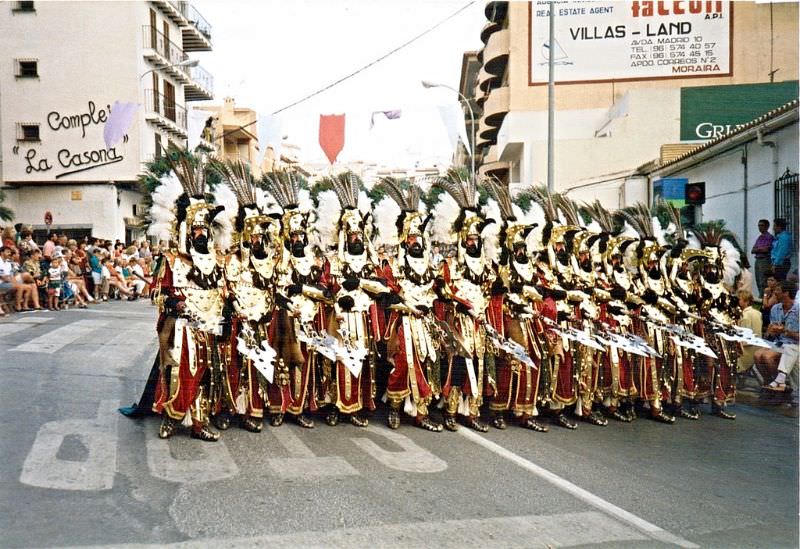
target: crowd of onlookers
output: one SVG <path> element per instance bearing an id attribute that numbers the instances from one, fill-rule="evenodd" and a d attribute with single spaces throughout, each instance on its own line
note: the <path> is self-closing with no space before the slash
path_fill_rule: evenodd
<path id="1" fill-rule="evenodd" d="M 2 233 L 2 246 L 0 250 L 0 317 L 11 313 L 45 309 L 60 310 L 71 306 L 85 308 L 94 303 L 111 299 L 132 301 L 149 294 L 152 279 L 151 272 L 159 252 L 158 246 L 151 248 L 147 241 L 129 245 L 97 238 L 69 239 L 66 234 L 50 233 L 42 244 L 36 242 L 30 229 L 21 227 L 18 233 L 15 227 L 6 227 Z"/>

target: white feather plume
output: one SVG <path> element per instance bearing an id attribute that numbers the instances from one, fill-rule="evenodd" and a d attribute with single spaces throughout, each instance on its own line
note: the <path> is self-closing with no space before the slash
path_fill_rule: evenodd
<path id="1" fill-rule="evenodd" d="M 224 252 L 230 249 L 233 239 L 233 235 L 235 228 L 235 222 L 239 207 L 238 200 L 230 188 L 226 185 L 217 185 L 214 191 L 214 203 L 226 207 L 214 220 L 213 228 L 214 244 L 217 249 Z"/>
<path id="2" fill-rule="evenodd" d="M 654 216 L 651 220 L 652 225 L 653 229 L 653 235 L 657 243 L 662 246 L 666 245 L 667 243 L 665 236 L 665 232 L 658 218 Z"/>
<path id="3" fill-rule="evenodd" d="M 175 208 L 175 202 L 184 191 L 182 186 L 177 178 L 171 171 L 169 174 L 161 177 L 161 184 L 152 192 L 152 205 L 149 211 L 149 217 L 151 221 L 147 232 L 149 235 L 157 237 L 159 241 L 163 240 L 168 241 L 172 239 L 176 217 Z"/>
<path id="4" fill-rule="evenodd" d="M 636 230 L 626 221 L 624 222 L 623 228 L 619 236 L 626 236 L 638 239 L 641 237 Z"/>
<path id="5" fill-rule="evenodd" d="M 321 243 L 323 249 L 337 244 L 336 226 L 340 216 L 341 210 L 339 202 L 335 192 L 331 190 L 327 190 L 319 193 L 319 206 L 316 210 L 316 219 L 314 225 Z"/>
<path id="6" fill-rule="evenodd" d="M 453 198 L 447 193 L 442 193 L 440 199 L 433 209 L 433 217 L 431 221 L 431 238 L 433 242 L 448 243 L 455 243 L 455 237 L 453 233 L 453 224 L 460 212 L 460 208 Z"/>
<path id="7" fill-rule="evenodd" d="M 723 278 L 725 285 L 733 288 L 736 277 L 741 273 L 742 269 L 740 261 L 741 255 L 738 249 L 727 239 L 723 238 L 720 242 L 720 252 L 723 259 Z"/>
<path id="8" fill-rule="evenodd" d="M 484 257 L 488 260 L 496 263 L 499 259 L 500 246 L 499 239 L 499 234 L 502 222 L 502 218 L 499 204 L 493 199 L 489 199 L 483 213 L 486 219 L 490 219 L 496 222 L 488 225 L 484 230 L 482 234 L 484 251 Z"/>
<path id="9" fill-rule="evenodd" d="M 362 215 L 366 215 L 368 213 L 372 210 L 372 206 L 371 201 L 369 197 L 366 192 L 362 190 L 359 192 L 357 206 Z"/>
<path id="10" fill-rule="evenodd" d="M 394 200 L 387 195 L 374 207 L 374 220 L 378 233 L 378 243 L 386 245 L 396 245 L 398 237 L 396 223 L 397 218 L 400 216 L 401 212 L 400 208 Z"/>

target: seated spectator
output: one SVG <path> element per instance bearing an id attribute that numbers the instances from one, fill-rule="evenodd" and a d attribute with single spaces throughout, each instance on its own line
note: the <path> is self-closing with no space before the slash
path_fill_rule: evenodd
<path id="1" fill-rule="evenodd" d="M 143 259 L 138 260 L 132 257 L 129 261 L 129 271 L 130 275 L 128 279 L 129 283 L 134 289 L 134 293 L 133 298 L 135 299 L 142 295 L 145 287 L 150 281 L 145 277 L 145 273 L 142 264 L 146 261 Z"/>
<path id="2" fill-rule="evenodd" d="M 33 250 L 37 250 L 40 248 L 33 239 L 32 232 L 30 228 L 23 228 L 20 232 L 20 242 L 18 247 L 20 248 L 21 252 L 30 254 Z"/>
<path id="3" fill-rule="evenodd" d="M 28 257 L 23 263 L 22 270 L 29 275 L 37 286 L 37 292 L 34 292 L 32 298 L 34 309 L 41 310 L 39 295 L 42 294 L 46 296 L 47 283 L 45 274 L 42 269 L 42 252 L 37 248 L 32 251 Z"/>
<path id="4" fill-rule="evenodd" d="M 58 236 L 56 233 L 51 233 L 48 237 L 47 241 L 43 244 L 43 255 L 45 259 L 49 261 L 54 253 Z"/>
<path id="5" fill-rule="evenodd" d="M 132 291 L 128 288 L 128 285 L 121 271 L 121 267 L 119 271 L 111 259 L 107 259 L 105 265 L 105 270 L 103 271 L 103 275 L 108 277 L 107 279 L 109 286 L 117 289 L 119 293 L 127 297 L 131 297 L 133 295 Z"/>
<path id="6" fill-rule="evenodd" d="M 88 292 L 82 270 L 80 267 L 80 260 L 69 251 L 64 256 L 62 270 L 66 278 L 66 282 L 70 285 L 71 289 L 80 308 L 86 308 L 86 302 L 95 301 Z"/>
<path id="7" fill-rule="evenodd" d="M 13 226 L 6 226 L 2 231 L 2 246 L 16 251 L 17 245 L 17 232 Z"/>
<path id="8" fill-rule="evenodd" d="M 766 331 L 768 335 L 773 336 L 779 350 L 763 349 L 756 350 L 755 361 L 761 371 L 768 373 L 769 377 L 774 376 L 774 380 L 763 388 L 777 392 L 785 392 L 787 388 L 786 381 L 791 375 L 791 383 L 796 389 L 798 384 L 796 364 L 798 359 L 798 326 L 800 322 L 798 306 L 794 299 L 797 290 L 795 284 L 789 281 L 785 281 L 775 288 L 776 295 L 780 298 L 780 303 L 772 307 L 770 315 L 770 323 Z"/>
<path id="9" fill-rule="evenodd" d="M 752 330 L 755 335 L 759 337 L 762 335 L 762 321 L 761 314 L 752 307 L 753 299 L 752 293 L 748 291 L 739 291 L 737 294 L 739 306 L 742 310 L 741 318 L 738 323 L 739 326 Z M 744 345 L 742 354 L 738 360 L 737 369 L 739 373 L 749 370 L 754 364 L 754 357 L 757 347 L 752 345 Z"/>
<path id="10" fill-rule="evenodd" d="M 766 278 L 766 285 L 763 292 L 762 299 L 761 314 L 762 312 L 762 325 L 769 325 L 770 311 L 772 307 L 780 301 L 775 294 L 775 289 L 778 284 L 778 282 L 774 275 L 770 274 Z"/>
<path id="11" fill-rule="evenodd" d="M 26 310 L 30 310 L 30 302 L 35 308 L 39 308 L 38 293 L 36 285 L 32 278 L 28 273 L 24 273 L 18 261 L 19 257 L 12 248 L 6 247 L 0 248 L 0 293 L 4 294 L 14 292 L 15 302 L 14 309 L 19 312 Z"/>

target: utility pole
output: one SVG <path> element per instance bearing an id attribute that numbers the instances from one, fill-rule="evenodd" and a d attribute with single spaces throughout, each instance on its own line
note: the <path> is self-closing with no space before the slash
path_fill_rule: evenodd
<path id="1" fill-rule="evenodd" d="M 548 62 L 549 77 L 548 82 L 548 127 L 547 150 L 547 188 L 549 193 L 554 193 L 554 112 L 555 108 L 554 101 L 555 90 L 554 71 L 555 50 L 554 39 L 554 0 L 549 0 L 549 28 L 548 51 L 549 55 Z"/>

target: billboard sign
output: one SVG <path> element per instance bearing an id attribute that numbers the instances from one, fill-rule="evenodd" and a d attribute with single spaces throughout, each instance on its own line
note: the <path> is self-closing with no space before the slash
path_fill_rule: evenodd
<path id="1" fill-rule="evenodd" d="M 690 87 L 681 89 L 680 112 L 680 140 L 687 141 L 715 139 L 729 133 L 741 125 L 749 122 L 760 116 L 793 100 L 798 97 L 798 80 L 784 82 L 717 86 Z"/>
<path id="2" fill-rule="evenodd" d="M 555 36 L 552 49 L 549 43 L 549 2 L 540 0 L 530 4 L 529 85 L 547 84 L 550 52 L 554 55 L 556 83 L 580 83 L 673 78 L 730 76 L 732 72 L 732 22 L 733 2 L 723 1 L 568 1 L 555 3 Z"/>

